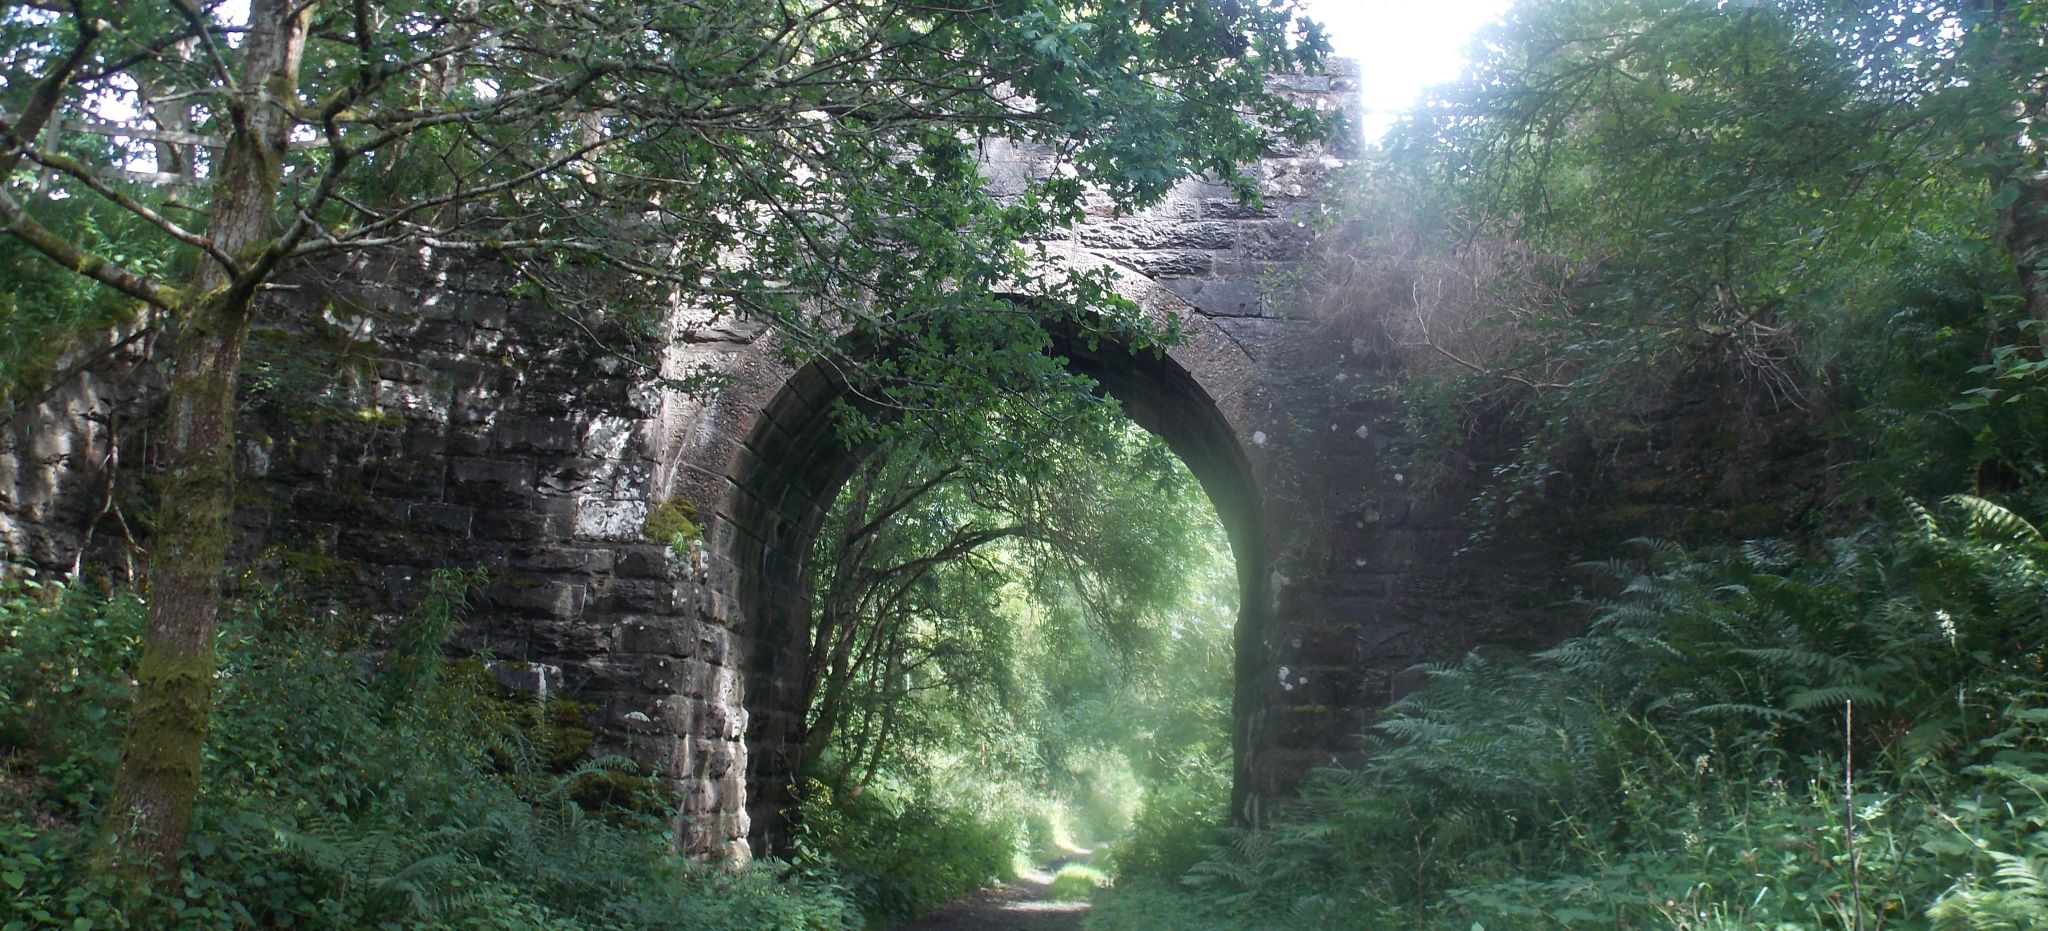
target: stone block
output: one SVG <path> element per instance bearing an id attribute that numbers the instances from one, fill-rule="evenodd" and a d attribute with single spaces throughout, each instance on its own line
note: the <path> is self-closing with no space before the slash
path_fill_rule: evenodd
<path id="1" fill-rule="evenodd" d="M 361 490 L 388 497 L 416 500 L 440 500 L 445 488 L 445 471 L 439 463 L 431 459 L 410 459 L 394 455 L 369 460 L 362 468 L 359 479 Z"/>
<path id="2" fill-rule="evenodd" d="M 574 618 L 582 613 L 587 597 L 587 588 L 583 585 L 560 581 L 536 581 L 530 578 L 522 577 L 504 581 L 489 587 L 487 596 L 491 605 L 506 611 L 557 618 Z"/>
<path id="3" fill-rule="evenodd" d="M 739 604 L 735 598 L 710 585 L 703 585 L 692 595 L 691 606 L 696 617 L 707 624 L 729 629 L 741 620 Z"/>
<path id="4" fill-rule="evenodd" d="M 688 343 L 728 343 L 745 344 L 753 342 L 766 330 L 766 324 L 758 321 L 729 318 L 722 318 L 717 320 L 703 320 L 686 324 L 679 331 L 679 338 Z"/>
<path id="5" fill-rule="evenodd" d="M 677 818 L 677 831 L 678 841 L 683 850 L 705 857 L 724 856 L 727 844 L 721 819 L 707 815 L 687 813 Z M 679 792 L 686 801 L 691 797 L 688 789 Z"/>
<path id="6" fill-rule="evenodd" d="M 486 666 L 494 681 L 502 688 L 545 696 L 560 691 L 564 681 L 564 672 L 560 666 L 545 663 L 494 661 Z"/>
<path id="7" fill-rule="evenodd" d="M 1077 234 L 1082 244 L 1093 248 L 1127 250 L 1218 250 L 1232 248 L 1238 234 L 1233 224 L 1214 220 L 1192 221 L 1171 217 L 1148 216 L 1084 225 Z"/>
<path id="8" fill-rule="evenodd" d="M 1260 282 L 1215 278 L 1179 278 L 1163 280 L 1163 284 L 1205 314 L 1220 316 L 1260 316 L 1266 311 L 1266 302 Z"/>
<path id="9" fill-rule="evenodd" d="M 589 493 L 596 485 L 608 466 L 599 460 L 585 457 L 569 457 L 551 460 L 545 470 L 536 467 L 537 479 L 535 487 L 539 492 L 552 495 Z"/>
<path id="10" fill-rule="evenodd" d="M 447 564 L 447 549 L 443 540 L 402 530 L 381 529 L 354 524 L 342 524 L 338 530 L 335 552 L 340 557 L 365 563 L 420 567 L 439 567 Z"/>
<path id="11" fill-rule="evenodd" d="M 479 538 L 511 542 L 559 541 L 567 538 L 576 518 L 577 502 L 572 498 L 536 498 L 520 496 L 505 496 L 494 501 L 486 500 L 480 504 L 476 520 L 476 534 Z"/>
<path id="12" fill-rule="evenodd" d="M 691 740 L 691 750 L 700 774 L 709 780 L 720 780 L 740 774 L 744 751 L 732 742 L 709 739 L 699 737 Z"/>
<path id="13" fill-rule="evenodd" d="M 614 553 L 609 548 L 562 545 L 517 546 L 508 553 L 508 565 L 517 570 L 529 572 L 570 572 L 582 574 L 603 574 L 611 571 L 615 563 Z"/>
<path id="14" fill-rule="evenodd" d="M 627 579 L 619 578 L 604 583 L 598 590 L 599 604 L 603 610 L 630 614 L 669 615 L 676 613 L 678 605 L 678 583 L 662 580 Z"/>
<path id="15" fill-rule="evenodd" d="M 1264 219 L 1280 216 L 1279 210 L 1272 206 L 1263 204 L 1250 205 L 1239 202 L 1235 197 L 1206 198 L 1199 202 L 1199 211 L 1201 216 L 1208 219 L 1227 220 Z"/>
<path id="16" fill-rule="evenodd" d="M 717 667 L 697 658 L 687 658 L 665 662 L 658 660 L 663 678 L 669 684 L 661 693 L 679 695 L 687 698 L 702 699 L 713 697 L 717 692 Z"/>
<path id="17" fill-rule="evenodd" d="M 616 554 L 616 572 L 621 578 L 638 579 L 670 579 L 680 567 L 680 560 L 667 545 L 655 543 L 620 544 L 611 550 Z"/>
<path id="18" fill-rule="evenodd" d="M 699 625 L 696 633 L 694 655 L 705 662 L 721 666 L 727 665 L 731 649 L 731 635 L 724 627 L 707 625 Z"/>
<path id="19" fill-rule="evenodd" d="M 1209 274 L 1213 265 L 1212 257 L 1208 253 L 1191 251 L 1133 251 L 1113 254 L 1116 259 L 1149 276 L 1157 278 L 1198 276 Z"/>
<path id="20" fill-rule="evenodd" d="M 659 703 L 655 703 L 655 714 L 643 709 L 622 706 L 618 709 L 613 719 L 613 726 L 636 734 L 655 733 L 675 734 L 685 732 L 669 729 L 663 729 Z"/>
<path id="21" fill-rule="evenodd" d="M 582 500 L 575 522 L 575 535 L 582 539 L 622 542 L 640 542 L 645 540 L 643 530 L 649 511 L 649 505 L 644 499 L 606 500 Z"/>
<path id="22" fill-rule="evenodd" d="M 472 329 L 459 321 L 445 320 L 425 320 L 412 331 L 410 342 L 420 346 L 434 345 L 450 348 L 462 347 L 470 343 L 472 338 Z"/>
<path id="23" fill-rule="evenodd" d="M 650 658 L 643 668 L 640 685 L 647 693 L 657 695 L 681 694 L 689 695 L 693 682 L 692 671 L 695 661 L 665 657 Z"/>
<path id="24" fill-rule="evenodd" d="M 692 733 L 703 734 L 726 740 L 738 740 L 745 736 L 747 717 L 745 710 L 727 702 L 710 702 L 700 707 L 701 714 Z"/>
<path id="25" fill-rule="evenodd" d="M 1312 225 L 1305 219 L 1277 219 L 1244 224 L 1245 233 L 1239 245 L 1239 255 L 1247 259 L 1269 261 L 1297 261 L 1305 254 L 1315 235 Z"/>
<path id="26" fill-rule="evenodd" d="M 562 453 L 578 451 L 581 447 L 581 426 L 575 420 L 562 418 L 516 417 L 503 419 L 493 432 L 494 447 L 502 452 L 517 453 Z"/>
<path id="27" fill-rule="evenodd" d="M 448 462 L 448 477 L 452 492 L 458 488 L 474 488 L 488 493 L 501 494 L 513 491 L 530 491 L 537 484 L 534 464 L 528 459 L 493 459 L 457 457 Z"/>
<path id="28" fill-rule="evenodd" d="M 507 508 L 485 509 L 473 522 L 473 532 L 479 539 L 516 543 L 539 543 L 548 540 L 549 517 L 544 514 Z"/>
<path id="29" fill-rule="evenodd" d="M 616 652 L 628 654 L 661 654 L 666 656 L 681 657 L 694 655 L 697 640 L 687 622 L 675 617 L 645 616 L 627 616 L 615 625 L 613 635 Z"/>
<path id="30" fill-rule="evenodd" d="M 640 421 L 616 416 L 599 416 L 591 419 L 584 427 L 581 442 L 581 451 L 587 456 L 609 459 L 623 459 L 633 454 Z"/>
<path id="31" fill-rule="evenodd" d="M 529 637 L 536 656 L 561 658 L 572 680 L 572 687 L 583 684 L 589 677 L 586 672 L 588 660 L 606 656 L 610 646 L 610 624 L 601 619 L 592 619 L 580 612 L 567 617 L 535 622 Z"/>
<path id="32" fill-rule="evenodd" d="M 417 503 L 409 506 L 406 522 L 411 526 L 426 531 L 466 537 L 471 534 L 475 511 L 468 507 L 441 504 Z"/>

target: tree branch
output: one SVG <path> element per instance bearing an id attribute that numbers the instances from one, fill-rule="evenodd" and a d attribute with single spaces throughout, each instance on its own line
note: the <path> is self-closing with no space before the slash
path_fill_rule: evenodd
<path id="1" fill-rule="evenodd" d="M 6 149 L 0 152 L 0 182 L 11 176 L 21 160 L 23 150 L 43 129 L 62 100 L 64 87 L 84 60 L 90 48 L 100 35 L 102 24 L 86 18 L 80 10 L 74 8 L 72 12 L 80 38 L 67 55 L 56 63 L 36 84 L 28 102 L 19 118 L 12 123 L 0 118 L 0 143 L 5 143 Z"/>
<path id="2" fill-rule="evenodd" d="M 8 223 L 0 231 L 15 236 L 60 265 L 76 273 L 100 282 L 130 296 L 166 310 L 176 309 L 180 303 L 180 292 L 151 278 L 135 273 L 100 256 L 85 252 L 28 216 L 20 204 L 4 192 L 0 192 L 0 218 Z"/>
<path id="3" fill-rule="evenodd" d="M 105 183 L 91 168 L 69 157 L 24 146 L 20 151 L 32 161 L 76 179 L 90 190 L 118 206 L 134 214 L 180 242 L 201 250 L 230 270 L 237 269 L 237 263 L 205 236 L 185 229 L 153 209 Z"/>

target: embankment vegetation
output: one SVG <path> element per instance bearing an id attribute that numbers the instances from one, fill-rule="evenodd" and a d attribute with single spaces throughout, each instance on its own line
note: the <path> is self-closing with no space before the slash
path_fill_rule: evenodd
<path id="1" fill-rule="evenodd" d="M 1584 633 L 1532 657 L 1487 652 L 1426 670 L 1426 685 L 1390 707 L 1373 730 L 1371 759 L 1313 780 L 1301 805 L 1256 833 L 1207 834 L 1201 813 L 1145 821 L 1091 923 L 1096 928 L 2029 928 L 2048 916 L 2048 730 L 2048 553 L 2041 289 L 2043 8 L 2028 4 L 1531 2 L 1481 38 L 1471 70 L 1393 132 L 1360 172 L 1361 207 L 1329 233 L 1319 299 L 1327 319 L 1405 359 L 1415 474 L 1455 487 L 1474 450 L 1506 451 L 1473 477 L 1474 552 L 1517 533 L 1590 535 L 1632 522 L 1651 538 L 1590 541 L 1613 557 L 1585 566 L 1555 607 Z M 1626 472 L 1660 419 L 1706 392 L 1718 397 L 1724 436 L 1745 437 L 1744 420 L 1808 436 L 1809 474 L 1794 482 L 1757 480 L 1686 519 L 1664 522 L 1627 500 L 1573 498 L 1571 470 Z"/>

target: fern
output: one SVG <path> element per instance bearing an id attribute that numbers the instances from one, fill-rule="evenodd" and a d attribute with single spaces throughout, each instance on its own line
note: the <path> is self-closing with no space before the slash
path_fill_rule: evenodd
<path id="1" fill-rule="evenodd" d="M 1521 661 L 1490 654 L 1416 668 L 1428 685 L 1390 706 L 1374 727 L 1365 764 L 1319 777 L 1292 815 L 1198 863 L 1184 878 L 1196 895 L 1232 914 L 1326 927 L 1668 927 L 1899 926 L 1923 916 L 1952 929 L 2038 927 L 2048 880 L 2048 714 L 2037 671 L 2048 667 L 2048 552 L 2029 524 L 1986 502 L 1950 500 L 1939 515 L 1911 505 L 1901 526 L 1866 528 L 1805 550 L 1766 540 L 1701 553 L 1645 543 L 1640 561 L 1599 565 L 1618 582 L 1611 598 L 1589 603 L 1588 632 Z M 1856 729 L 1844 736 L 1843 705 L 1855 707 Z M 1854 812 L 1853 846 L 1843 811 Z"/>
<path id="2" fill-rule="evenodd" d="M 2023 545 L 2043 543 L 2042 533 L 2032 524 L 2012 511 L 1990 501 L 1973 495 L 1958 494 L 1949 496 L 1945 501 L 1961 510 L 1967 519 L 1967 531 L 1981 540 L 1987 533 L 2000 542 Z"/>

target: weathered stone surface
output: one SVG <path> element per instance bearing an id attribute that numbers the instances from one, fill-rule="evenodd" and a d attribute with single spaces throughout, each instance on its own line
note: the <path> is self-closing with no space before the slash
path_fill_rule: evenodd
<path id="1" fill-rule="evenodd" d="M 543 663 L 515 662 L 491 662 L 488 668 L 495 681 L 505 689 L 547 695 L 560 690 L 565 678 L 561 667 Z"/>
<path id="2" fill-rule="evenodd" d="M 1085 225 L 1079 233 L 1081 244 L 1098 249 L 1174 250 L 1224 250 L 1234 247 L 1239 234 L 1238 224 L 1213 220 L 1188 221 L 1179 217 L 1152 216 Z"/>

